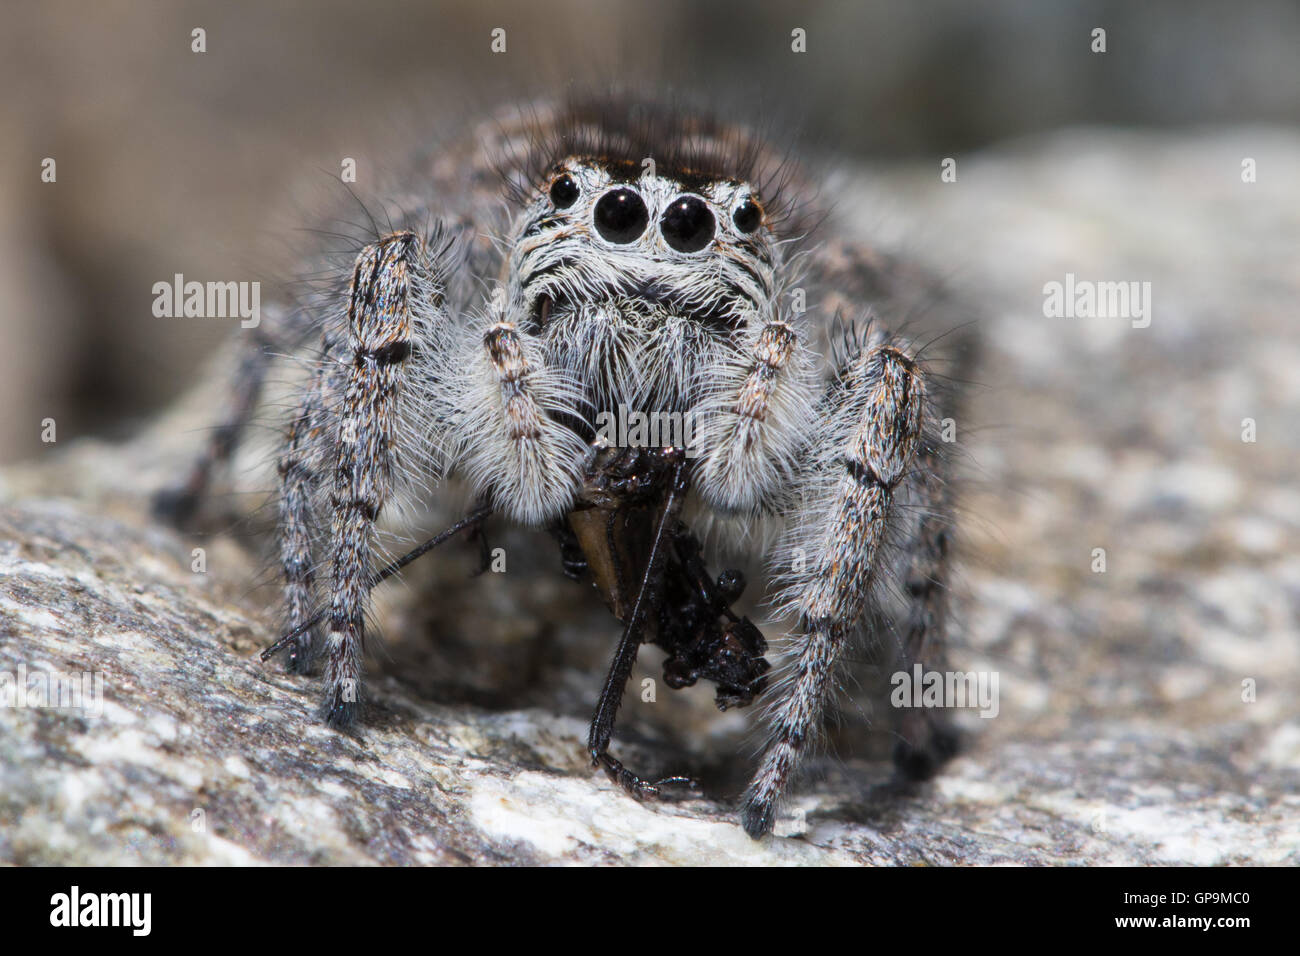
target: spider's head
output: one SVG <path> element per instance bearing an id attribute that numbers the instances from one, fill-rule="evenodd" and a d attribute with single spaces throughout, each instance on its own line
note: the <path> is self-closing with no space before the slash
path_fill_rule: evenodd
<path id="1" fill-rule="evenodd" d="M 744 330 L 769 311 L 776 289 L 777 241 L 758 189 L 741 178 L 680 163 L 657 165 L 652 155 L 643 160 L 575 153 L 551 165 L 515 225 L 507 267 L 511 302 L 529 330 L 544 337 L 551 361 L 572 369 L 597 404 L 619 401 L 665 408 L 689 405 L 698 370 L 738 343 Z"/>
<path id="2" fill-rule="evenodd" d="M 639 317 L 690 320 L 720 332 L 736 328 L 770 299 L 774 248 L 761 199 L 754 188 L 741 180 L 705 177 L 686 171 L 650 172 L 629 162 L 589 157 L 569 157 L 555 164 L 540 194 L 523 220 L 515 248 L 515 273 L 537 328 L 543 330 L 565 313 L 618 316 L 635 323 Z"/>

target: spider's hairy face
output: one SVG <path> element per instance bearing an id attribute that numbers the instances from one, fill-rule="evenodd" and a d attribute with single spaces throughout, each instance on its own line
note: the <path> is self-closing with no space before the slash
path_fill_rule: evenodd
<path id="1" fill-rule="evenodd" d="M 684 410 L 694 404 L 700 388 L 699 371 L 735 351 L 745 328 L 770 312 L 776 292 L 778 248 L 760 198 L 752 185 L 738 179 L 705 177 L 687 170 L 645 170 L 631 163 L 578 155 L 557 161 L 514 226 L 507 265 L 508 297 L 515 311 L 546 344 L 548 364 L 568 370 L 595 408 L 608 408 L 618 403 L 654 410 Z"/>

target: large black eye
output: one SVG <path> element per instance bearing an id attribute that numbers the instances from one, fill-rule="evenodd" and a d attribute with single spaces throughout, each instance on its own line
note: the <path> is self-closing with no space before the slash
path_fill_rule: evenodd
<path id="1" fill-rule="evenodd" d="M 704 248 L 713 237 L 715 230 L 715 221 L 712 213 L 704 201 L 696 196 L 685 196 L 677 199 L 669 205 L 660 220 L 660 230 L 666 242 L 675 250 L 686 253 L 696 252 Z"/>
<path id="2" fill-rule="evenodd" d="M 602 237 L 611 243 L 624 244 L 632 242 L 644 233 L 648 220 L 648 212 L 642 199 L 636 191 L 628 188 L 618 188 L 608 192 L 597 202 L 594 212 L 595 226 Z"/>
<path id="3" fill-rule="evenodd" d="M 748 198 L 733 212 L 733 221 L 737 230 L 743 234 L 753 233 L 762 222 L 762 208 L 752 199 Z"/>
<path id="4" fill-rule="evenodd" d="M 566 208 L 572 205 L 577 199 L 579 195 L 579 187 L 570 175 L 564 174 L 557 178 L 551 185 L 549 192 L 550 197 L 556 208 Z"/>

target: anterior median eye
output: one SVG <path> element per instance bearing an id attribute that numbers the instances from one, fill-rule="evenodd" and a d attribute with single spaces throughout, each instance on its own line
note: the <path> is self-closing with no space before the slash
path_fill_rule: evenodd
<path id="1" fill-rule="evenodd" d="M 579 195 L 579 186 L 569 174 L 563 174 L 555 180 L 551 185 L 549 193 L 551 199 L 556 208 L 567 208 L 575 202 Z"/>
<path id="2" fill-rule="evenodd" d="M 617 188 L 608 192 L 597 202 L 594 212 L 594 220 L 597 231 L 606 240 L 612 243 L 623 244 L 630 243 L 643 234 L 648 223 L 648 212 L 643 200 L 635 190 L 628 188 Z"/>
<path id="3" fill-rule="evenodd" d="M 669 246 L 680 252 L 691 253 L 703 249 L 713 238 L 715 231 L 715 219 L 707 205 L 701 198 L 693 196 L 683 196 L 671 203 L 662 216 L 660 222 L 660 231 Z"/>

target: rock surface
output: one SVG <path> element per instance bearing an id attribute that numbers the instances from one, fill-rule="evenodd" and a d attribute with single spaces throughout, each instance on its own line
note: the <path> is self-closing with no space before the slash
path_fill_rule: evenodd
<path id="1" fill-rule="evenodd" d="M 256 660 L 277 626 L 252 521 L 233 534 L 183 535 L 149 523 L 143 501 L 194 444 L 216 386 L 207 384 L 124 447 L 63 438 L 40 460 L 0 472 L 0 675 L 88 673 L 102 677 L 102 707 L 0 706 L 0 860 L 18 863 L 638 863 L 935 864 L 1300 863 L 1300 492 L 1294 472 L 1300 453 L 1300 269 L 1299 135 L 1248 128 L 1161 135 L 1080 129 L 962 159 L 956 184 L 919 168 L 859 170 L 834 187 L 851 215 L 965 287 L 988 319 L 967 444 L 971 457 L 954 668 L 998 672 L 999 715 L 966 722 L 972 745 L 930 785 L 899 787 L 887 762 L 850 752 L 800 789 L 775 838 L 754 844 L 735 822 L 727 799 L 742 787 L 754 747 L 743 713 L 716 714 L 705 689 L 624 700 L 617 751 L 638 769 L 696 774 L 707 796 L 638 805 L 588 769 L 581 753 L 587 718 L 617 634 L 600 604 L 554 573 L 555 555 L 546 542 L 502 531 L 510 571 L 469 580 L 477 549 L 461 543 L 417 566 L 380 600 L 387 645 L 370 661 L 370 720 L 356 737 L 332 733 L 314 721 L 315 683 Z M 1043 286 L 1070 273 L 1080 280 L 1151 282 L 1151 320 L 1045 317 Z M 229 511 L 253 514 L 266 478 L 250 448 Z M 1242 158 L 1256 159 L 1259 182 L 1241 182 Z M 648 659 L 632 679 L 656 676 Z"/>

